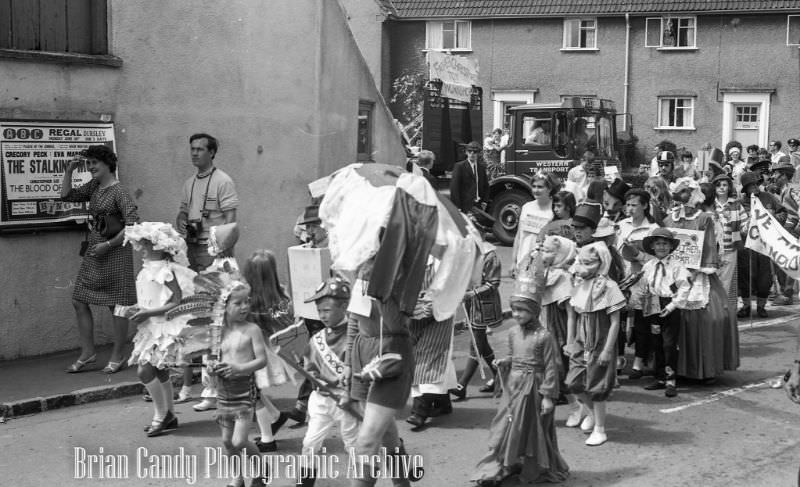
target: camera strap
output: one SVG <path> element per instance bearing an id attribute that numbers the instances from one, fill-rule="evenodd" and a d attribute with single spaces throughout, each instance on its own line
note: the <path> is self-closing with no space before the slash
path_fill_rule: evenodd
<path id="1" fill-rule="evenodd" d="M 201 218 L 205 216 L 207 205 L 207 199 L 209 191 L 210 183 L 214 173 L 216 170 L 215 166 L 208 175 L 208 181 L 205 190 L 203 205 L 201 212 Z M 189 205 L 189 210 L 191 210 L 192 205 L 195 186 L 197 179 L 203 179 L 196 176 L 195 177 L 192 182 L 192 188 L 191 186 Z"/>

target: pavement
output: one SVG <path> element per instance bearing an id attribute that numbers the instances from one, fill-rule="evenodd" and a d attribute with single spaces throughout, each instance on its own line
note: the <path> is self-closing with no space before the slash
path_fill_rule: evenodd
<path id="1" fill-rule="evenodd" d="M 141 394 L 144 390 L 136 375 L 135 367 L 129 367 L 111 376 L 102 372 L 110 353 L 110 347 L 100 347 L 98 351 L 98 361 L 84 372 L 75 374 L 68 374 L 63 371 L 77 358 L 78 351 L 71 351 L 37 357 L 0 362 L 0 423 L 7 418 L 23 416 L 71 406 Z M 757 328 L 786 322 L 792 318 L 800 316 L 800 304 L 772 308 L 768 306 L 770 317 L 765 319 L 740 320 L 740 329 Z M 504 316 L 510 318 L 508 307 L 509 297 L 513 288 L 513 281 L 510 277 L 508 268 L 504 267 L 500 290 L 505 309 Z M 511 251 L 509 247 L 498 246 L 498 254 L 502 262 L 510 262 Z M 456 347 L 455 359 L 466 358 L 469 343 L 462 347 Z M 500 345 L 506 342 L 501 338 L 508 325 L 504 325 L 496 332 Z M 177 386 L 180 382 L 179 373 L 172 377 Z"/>

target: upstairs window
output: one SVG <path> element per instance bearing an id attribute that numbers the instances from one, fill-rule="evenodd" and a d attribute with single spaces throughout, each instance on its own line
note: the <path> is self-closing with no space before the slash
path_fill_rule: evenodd
<path id="1" fill-rule="evenodd" d="M 471 21 L 452 20 L 450 21 L 435 21 L 427 22 L 426 27 L 426 50 L 471 51 Z"/>
<path id="2" fill-rule="evenodd" d="M 0 49 L 102 55 L 108 54 L 107 15 L 107 0 L 52 0 L 48 1 L 14 0 L 0 0 Z"/>
<path id="3" fill-rule="evenodd" d="M 800 46 L 800 15 L 787 15 L 787 40 L 786 42 L 787 46 Z"/>
<path id="4" fill-rule="evenodd" d="M 696 48 L 696 17 L 656 17 L 646 19 L 646 47 L 653 47 L 665 49 L 691 49 Z"/>
<path id="5" fill-rule="evenodd" d="M 658 100 L 658 129 L 694 129 L 694 120 L 693 116 L 694 106 L 694 99 L 682 97 L 660 97 Z"/>
<path id="6" fill-rule="evenodd" d="M 564 19 L 563 49 L 575 50 L 584 49 L 593 50 L 597 48 L 596 43 L 596 36 L 597 24 L 596 19 Z"/>

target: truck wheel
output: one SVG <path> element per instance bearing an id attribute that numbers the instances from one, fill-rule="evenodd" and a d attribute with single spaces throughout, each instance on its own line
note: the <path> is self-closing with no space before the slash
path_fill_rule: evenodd
<path id="1" fill-rule="evenodd" d="M 503 192 L 496 197 L 492 206 L 492 213 L 495 219 L 493 227 L 493 234 L 500 242 L 506 245 L 511 245 L 513 243 L 517 229 L 521 208 L 526 202 L 533 200 L 526 192 L 519 190 L 509 190 Z"/>

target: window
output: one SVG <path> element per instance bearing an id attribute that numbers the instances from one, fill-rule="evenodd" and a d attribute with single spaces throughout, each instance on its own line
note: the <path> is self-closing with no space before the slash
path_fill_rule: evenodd
<path id="1" fill-rule="evenodd" d="M 521 138 L 524 144 L 533 146 L 548 147 L 551 145 L 552 133 L 551 119 L 544 114 L 540 115 L 527 114 L 522 118 Z"/>
<path id="2" fill-rule="evenodd" d="M 756 130 L 760 127 L 758 121 L 759 117 L 758 114 L 760 106 L 758 105 L 735 105 L 735 124 L 734 128 L 738 130 L 745 129 L 752 129 Z"/>
<path id="3" fill-rule="evenodd" d="M 694 103 L 694 98 L 672 97 L 659 97 L 658 124 L 657 128 L 662 129 L 694 129 L 694 121 L 693 117 Z"/>
<path id="4" fill-rule="evenodd" d="M 596 19 L 564 19 L 563 49 L 596 49 L 596 32 L 597 26 Z"/>
<path id="5" fill-rule="evenodd" d="M 800 15 L 787 15 L 787 40 L 786 42 L 787 46 L 800 46 Z"/>
<path id="6" fill-rule="evenodd" d="M 362 161 L 372 161 L 372 115 L 374 103 L 367 101 L 360 101 L 359 104 L 357 133 L 357 160 Z"/>
<path id="7" fill-rule="evenodd" d="M 646 47 L 653 47 L 667 49 L 691 49 L 696 48 L 696 17 L 656 17 L 656 18 L 646 18 Z"/>
<path id="8" fill-rule="evenodd" d="M 0 49 L 96 55 L 108 55 L 107 16 L 107 0 L 59 0 L 41 1 L 19 0 L 0 0 Z"/>
<path id="9" fill-rule="evenodd" d="M 454 20 L 450 21 L 444 21 L 428 22 L 426 25 L 426 49 L 433 50 L 467 51 L 471 50 L 471 24 L 469 21 Z"/>

